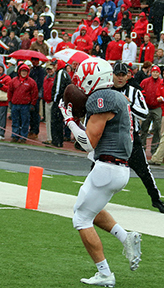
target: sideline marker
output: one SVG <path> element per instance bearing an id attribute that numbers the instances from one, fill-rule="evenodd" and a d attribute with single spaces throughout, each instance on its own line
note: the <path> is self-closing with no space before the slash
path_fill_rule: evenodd
<path id="1" fill-rule="evenodd" d="M 38 208 L 40 193 L 42 181 L 43 169 L 44 168 L 40 167 L 31 166 L 30 168 L 28 182 L 27 193 L 26 200 L 26 204 L 25 208 L 28 209 L 36 209 Z"/>

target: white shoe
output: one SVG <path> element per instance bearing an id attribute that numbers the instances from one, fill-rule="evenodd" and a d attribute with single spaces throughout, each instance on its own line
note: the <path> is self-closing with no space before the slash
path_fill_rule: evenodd
<path id="1" fill-rule="evenodd" d="M 139 261 L 140 263 L 141 259 L 140 257 L 142 253 L 141 252 L 141 244 L 140 246 L 141 238 L 141 234 L 140 234 L 136 232 L 128 232 L 127 237 L 124 243 L 123 242 L 124 248 L 125 253 L 126 251 L 126 258 L 128 258 L 130 264 L 130 268 L 132 271 L 136 270 L 139 266 Z"/>
<path id="2" fill-rule="evenodd" d="M 4 137 L 0 135 L 0 140 L 4 140 L 5 138 Z"/>
<path id="3" fill-rule="evenodd" d="M 99 286 L 109 287 L 113 288 L 115 285 L 115 278 L 114 273 L 110 273 L 112 274 L 110 276 L 106 276 L 99 272 L 97 272 L 94 276 L 88 279 L 84 278 L 81 279 L 80 282 L 87 284 Z"/>

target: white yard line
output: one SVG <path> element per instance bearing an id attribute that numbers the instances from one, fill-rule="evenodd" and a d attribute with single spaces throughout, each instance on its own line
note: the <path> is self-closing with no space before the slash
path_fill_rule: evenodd
<path id="1" fill-rule="evenodd" d="M 105 208 L 106 208 L 120 225 L 126 229 L 132 231 L 136 230 L 138 232 L 150 235 L 162 237 L 164 238 L 164 231 L 163 227 L 164 219 L 164 214 L 144 209 L 140 209 L 116 204 L 108 203 Z M 76 201 L 77 196 L 67 195 L 62 193 L 52 192 L 44 190 L 41 190 L 39 205 L 38 210 L 39 211 L 71 218 L 73 217 L 73 207 Z M 0 203 L 6 205 L 17 206 L 15 207 L 25 208 L 27 188 L 23 186 L 1 182 L 0 183 Z"/>
<path id="2" fill-rule="evenodd" d="M 19 210 L 21 208 L 15 207 L 0 207 L 0 210 Z"/>

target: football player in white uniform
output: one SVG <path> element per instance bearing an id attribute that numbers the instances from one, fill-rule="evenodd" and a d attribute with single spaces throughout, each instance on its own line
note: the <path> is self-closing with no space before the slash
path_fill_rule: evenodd
<path id="1" fill-rule="evenodd" d="M 124 188 L 128 182 L 130 171 L 127 162 L 132 150 L 133 138 L 132 120 L 128 100 L 117 91 L 113 91 L 109 88 L 113 85 L 113 70 L 110 64 L 105 60 L 98 58 L 89 58 L 81 63 L 75 75 L 79 89 L 83 90 L 89 97 L 86 103 L 86 115 L 87 119 L 86 130 L 79 127 L 75 122 L 72 113 L 72 103 L 68 104 L 67 108 L 64 107 L 64 102 L 60 101 L 59 105 L 65 121 L 77 140 L 84 149 L 89 152 L 94 150 L 94 157 L 95 163 L 94 167 L 87 177 L 80 189 L 74 209 L 73 225 L 79 232 L 84 245 L 89 254 L 97 266 L 98 272 L 92 277 L 88 279 L 82 277 L 81 282 L 88 284 L 100 286 L 111 287 L 115 287 L 115 276 L 111 271 L 104 255 L 102 243 L 94 227 L 94 223 L 98 226 L 108 231 L 121 241 L 126 251 L 126 256 L 129 260 L 131 270 L 135 270 L 138 268 L 141 254 L 140 243 L 140 234 L 136 232 L 127 233 L 120 225 L 116 223 L 112 216 L 104 210 L 102 210 L 114 194 L 118 192 Z M 101 217 L 98 216 L 101 210 Z"/>

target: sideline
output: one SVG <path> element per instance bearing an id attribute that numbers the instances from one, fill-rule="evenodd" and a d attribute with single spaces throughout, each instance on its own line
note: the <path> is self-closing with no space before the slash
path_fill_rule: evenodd
<path id="1" fill-rule="evenodd" d="M 108 203 L 105 208 L 106 210 L 110 212 L 117 222 L 124 228 L 131 231 L 135 230 L 141 233 L 164 238 L 164 228 L 163 230 L 164 214 L 157 212 L 151 211 L 146 209 L 142 209 L 131 207 L 119 205 L 118 204 Z M 40 199 L 38 209 L 37 211 L 53 214 L 65 217 L 72 218 L 73 216 L 73 207 L 76 201 L 77 196 L 74 196 L 56 192 L 52 192 L 45 190 L 41 189 Z M 25 208 L 26 199 L 27 187 L 22 186 L 14 184 L 4 183 L 6 182 L 0 182 L 1 189 L 0 198 L 0 203 L 4 205 L 9 205 L 21 208 Z"/>

